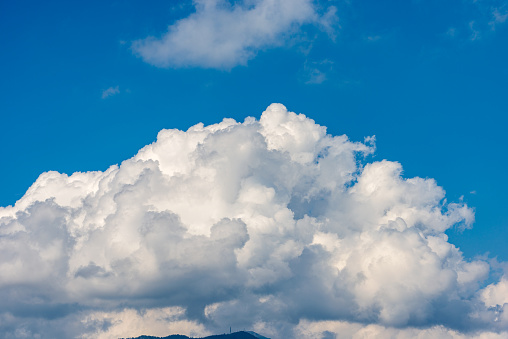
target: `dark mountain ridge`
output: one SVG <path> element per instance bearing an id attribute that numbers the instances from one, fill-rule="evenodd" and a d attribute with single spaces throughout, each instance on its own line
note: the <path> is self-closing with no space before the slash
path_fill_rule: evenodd
<path id="1" fill-rule="evenodd" d="M 228 334 L 214 335 L 205 337 L 195 338 L 190 337 L 183 335 L 171 335 L 163 337 L 151 336 L 143 335 L 138 337 L 126 338 L 119 338 L 122 339 L 270 339 L 260 335 L 252 331 L 241 331 Z"/>

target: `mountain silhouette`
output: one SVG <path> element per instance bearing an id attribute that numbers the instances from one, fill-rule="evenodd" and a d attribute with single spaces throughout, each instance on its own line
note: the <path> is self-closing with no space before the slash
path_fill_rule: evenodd
<path id="1" fill-rule="evenodd" d="M 122 339 L 270 339 L 251 331 L 241 331 L 228 334 L 214 335 L 205 337 L 195 338 L 190 337 L 183 335 L 171 335 L 164 337 L 151 336 L 143 335 L 138 337 L 126 338 L 119 338 Z"/>

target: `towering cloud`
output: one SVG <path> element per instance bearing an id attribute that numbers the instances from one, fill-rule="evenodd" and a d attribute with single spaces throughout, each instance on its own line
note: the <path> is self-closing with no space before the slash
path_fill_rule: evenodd
<path id="1" fill-rule="evenodd" d="M 490 272 L 485 260 L 466 260 L 443 232 L 456 224 L 472 225 L 474 212 L 463 203 L 446 203 L 444 190 L 432 179 L 403 178 L 401 164 L 387 161 L 369 161 L 369 154 L 374 153 L 373 137 L 363 143 L 350 141 L 346 136 L 332 136 L 305 115 L 288 112 L 284 106 L 273 103 L 258 120 L 248 117 L 242 124 L 228 118 L 212 126 L 195 125 L 186 131 L 162 130 L 154 143 L 143 148 L 132 158 L 103 172 L 75 173 L 69 176 L 55 172 L 43 173 L 16 205 L 0 208 L 0 331 L 5 338 L 35 337 L 47 338 L 62 337 L 104 338 L 145 334 L 166 335 L 175 332 L 197 336 L 221 331 L 227 328 L 251 328 L 274 338 L 322 338 L 334 333 L 339 337 L 385 336 L 461 338 L 471 336 L 495 337 L 508 335 L 507 278 L 481 289 L 481 284 Z"/>

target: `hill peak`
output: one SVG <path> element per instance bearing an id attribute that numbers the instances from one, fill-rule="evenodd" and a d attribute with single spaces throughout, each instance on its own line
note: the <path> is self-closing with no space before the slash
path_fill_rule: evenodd
<path id="1" fill-rule="evenodd" d="M 270 339 L 252 331 L 240 331 L 236 332 L 228 334 L 223 334 L 215 335 L 199 338 L 194 338 L 183 335 L 175 334 L 177 335 L 171 335 L 164 337 L 151 336 L 143 335 L 138 337 L 126 338 L 123 339 Z M 124 338 L 119 338 L 122 339 Z"/>

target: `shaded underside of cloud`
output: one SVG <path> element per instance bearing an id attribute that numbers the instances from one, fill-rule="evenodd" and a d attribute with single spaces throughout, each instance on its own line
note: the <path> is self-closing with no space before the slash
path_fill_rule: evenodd
<path id="1" fill-rule="evenodd" d="M 335 7 L 331 6 L 327 8 L 324 14 L 319 14 L 313 0 L 270 0 L 236 1 L 232 3 L 224 0 L 194 0 L 195 12 L 169 26 L 168 31 L 160 37 L 150 37 L 133 42 L 132 47 L 133 51 L 145 61 L 159 67 L 202 67 L 207 68 L 230 69 L 238 65 L 244 65 L 261 49 L 283 45 L 303 24 L 312 24 L 318 26 L 330 35 L 335 31 L 333 26 L 337 19 Z"/>
<path id="2" fill-rule="evenodd" d="M 273 338 L 296 338 L 355 337 L 424 337 L 461 338 L 477 336 L 499 338 L 508 330 L 508 288 L 506 277 L 482 289 L 481 285 L 490 272 L 487 261 L 465 259 L 443 232 L 458 225 L 469 227 L 474 221 L 474 212 L 462 202 L 447 203 L 444 190 L 432 179 L 403 178 L 401 164 L 389 161 L 368 161 L 374 150 L 374 137 L 354 143 L 345 136 L 332 136 L 305 115 L 289 112 L 281 104 L 272 104 L 258 120 L 248 117 L 242 124 L 229 118 L 209 127 L 199 123 L 186 131 L 162 129 L 155 142 L 143 148 L 132 158 L 103 172 L 65 174 L 44 172 L 15 205 L 0 209 L 0 331 L 6 337 L 72 337 L 95 338 L 128 337 L 142 334 L 167 335 L 171 332 L 197 336 L 226 331 L 227 327 L 253 329 Z"/>

